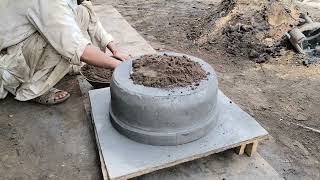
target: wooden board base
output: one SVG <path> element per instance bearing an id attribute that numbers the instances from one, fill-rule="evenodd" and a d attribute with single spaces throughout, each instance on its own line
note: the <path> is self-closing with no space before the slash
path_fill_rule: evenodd
<path id="1" fill-rule="evenodd" d="M 237 147 L 246 144 L 246 146 L 243 151 L 252 156 L 256 150 L 257 142 L 267 137 L 268 133 L 250 116 L 239 108 L 237 105 L 229 103 L 231 101 L 219 90 L 217 108 L 219 108 L 220 114 L 217 126 L 213 128 L 208 135 L 196 141 L 178 146 L 154 146 L 138 143 L 127 138 L 114 129 L 111 124 L 109 114 L 110 92 L 109 88 L 94 90 L 89 92 L 91 104 L 93 122 L 96 129 L 97 139 L 100 146 L 102 156 L 108 172 L 109 178 L 114 179 L 130 178 L 175 165 L 203 157 Z"/>

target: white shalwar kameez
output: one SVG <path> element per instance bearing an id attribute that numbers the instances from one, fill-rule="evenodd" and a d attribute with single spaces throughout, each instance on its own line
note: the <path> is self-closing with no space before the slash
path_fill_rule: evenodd
<path id="1" fill-rule="evenodd" d="M 17 100 L 24 101 L 36 98 L 49 90 L 69 72 L 71 65 L 81 65 L 80 58 L 85 48 L 89 44 L 93 44 L 104 50 L 108 43 L 112 41 L 112 36 L 105 31 L 102 26 L 93 10 L 93 7 L 90 1 L 84 1 L 81 5 L 77 5 L 76 0 L 1 0 L 0 5 L 0 99 L 5 98 L 8 92 L 12 93 Z"/>

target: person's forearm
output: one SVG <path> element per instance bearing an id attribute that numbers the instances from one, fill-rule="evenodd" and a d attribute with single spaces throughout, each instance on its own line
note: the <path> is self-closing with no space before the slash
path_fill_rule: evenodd
<path id="1" fill-rule="evenodd" d="M 118 51 L 116 47 L 113 42 L 112 42 L 108 43 L 108 44 L 106 48 L 106 50 L 109 49 L 110 50 L 112 54 L 114 54 Z"/>
<path id="2" fill-rule="evenodd" d="M 109 56 L 108 56 L 104 53 L 98 48 L 92 45 L 88 45 L 85 49 L 81 57 L 81 61 L 85 62 L 85 63 L 99 67 L 113 69 L 119 64 L 120 64 L 120 61 L 117 60 Z"/>
<path id="3" fill-rule="evenodd" d="M 123 61 L 127 60 L 131 57 L 133 57 L 129 54 L 127 54 L 122 52 L 116 48 L 116 47 L 112 41 L 111 42 L 110 41 L 105 49 L 105 52 L 107 52 L 107 50 L 110 50 L 113 55 L 112 57 L 113 57 L 119 60 Z"/>

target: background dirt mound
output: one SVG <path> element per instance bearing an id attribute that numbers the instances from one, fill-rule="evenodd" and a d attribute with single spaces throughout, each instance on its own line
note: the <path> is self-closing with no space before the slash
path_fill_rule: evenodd
<path id="1" fill-rule="evenodd" d="M 222 45 L 227 52 L 234 55 L 246 56 L 251 58 L 255 58 L 258 62 L 263 62 L 272 56 L 281 55 L 280 51 L 283 45 L 281 44 L 285 33 L 290 30 L 299 23 L 299 18 L 300 14 L 297 8 L 293 5 L 291 1 L 283 0 L 278 1 L 274 0 L 223 0 L 215 11 L 202 21 L 202 25 L 195 29 L 190 33 L 189 38 L 194 38 L 200 46 L 208 50 L 212 49 L 212 46 L 217 44 Z"/>
<path id="2" fill-rule="evenodd" d="M 113 71 L 109 69 L 106 69 L 97 67 L 90 65 L 87 64 L 82 68 L 82 72 L 84 76 L 88 79 L 92 81 L 99 82 L 111 82 L 112 75 Z"/>
<path id="3" fill-rule="evenodd" d="M 131 78 L 135 84 L 138 84 L 150 87 L 162 88 L 185 87 L 191 85 L 198 86 L 200 81 L 206 78 L 207 74 L 201 67 L 199 63 L 193 61 L 187 57 L 170 56 L 164 55 L 165 56 L 155 55 L 146 55 L 138 59 L 133 62 L 133 73 L 131 74 Z"/>

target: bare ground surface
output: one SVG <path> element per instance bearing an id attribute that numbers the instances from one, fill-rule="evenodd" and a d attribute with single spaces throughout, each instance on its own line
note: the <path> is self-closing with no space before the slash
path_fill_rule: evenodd
<path id="1" fill-rule="evenodd" d="M 192 41 L 188 40 L 187 35 L 199 19 L 206 18 L 218 4 L 219 0 L 199 0 L 195 1 L 189 0 L 168 1 L 164 0 L 154 0 L 146 1 L 140 0 L 132 1 L 126 0 L 109 2 L 102 0 L 96 0 L 95 3 L 109 3 L 115 6 L 134 28 L 157 50 L 170 50 L 195 55 L 204 59 L 214 67 L 219 77 L 220 87 L 224 93 L 259 121 L 269 132 L 273 138 L 263 143 L 259 148 L 260 153 L 285 179 L 320 179 L 320 133 L 301 127 L 303 125 L 316 129 L 320 129 L 320 71 L 319 64 L 306 67 L 301 65 L 296 62 L 295 54 L 290 52 L 278 59 L 272 59 L 266 64 L 257 64 L 246 58 L 230 55 L 223 49 L 219 48 L 208 51 L 200 48 Z M 312 5 L 308 7 L 305 3 L 302 9 L 310 12 L 315 19 L 319 19 L 319 7 Z M 320 4 L 320 1 L 304 1 L 315 3 Z"/>
<path id="2" fill-rule="evenodd" d="M 96 152 L 96 147 L 92 125 L 87 119 L 84 109 L 80 91 L 76 77 L 67 77 L 57 87 L 72 93 L 70 99 L 66 102 L 62 104 L 54 106 L 47 106 L 41 105 L 31 102 L 17 102 L 11 96 L 0 102 L 0 180 L 30 180 L 37 179 L 41 180 L 54 179 L 81 179 L 85 180 L 89 179 L 93 180 L 97 179 L 101 179 L 101 175 L 98 155 Z"/>

